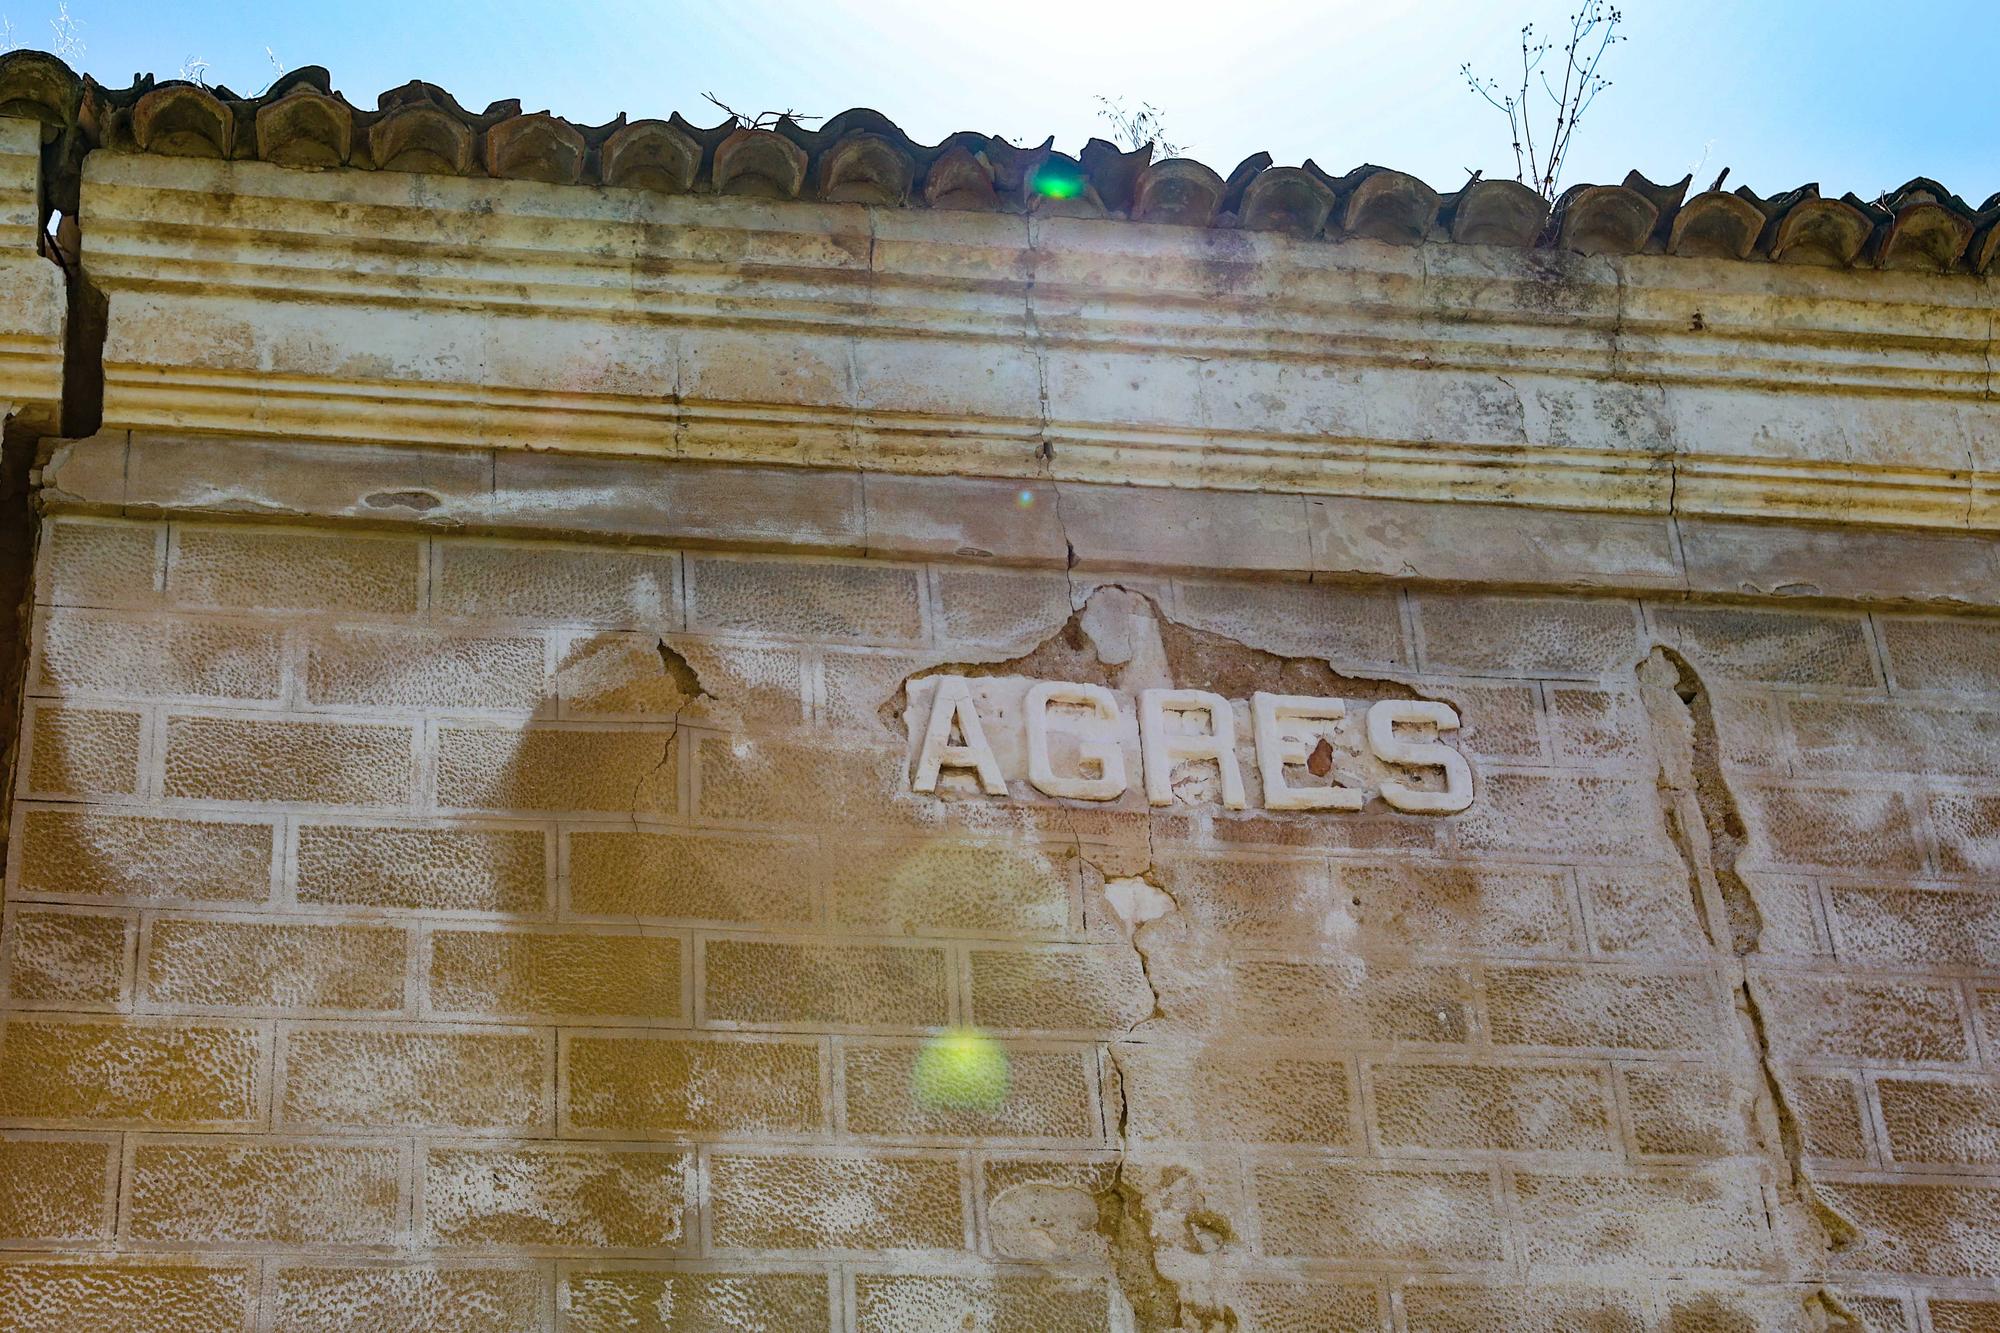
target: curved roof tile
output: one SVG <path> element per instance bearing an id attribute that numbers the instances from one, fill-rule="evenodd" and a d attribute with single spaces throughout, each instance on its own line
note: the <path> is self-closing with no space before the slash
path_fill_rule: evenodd
<path id="1" fill-rule="evenodd" d="M 372 110 L 350 104 L 320 66 L 292 70 L 255 97 L 144 74 L 120 90 L 80 77 L 53 55 L 19 49 L 0 56 L 0 115 L 42 121 L 50 207 L 74 211 L 82 156 L 92 148 L 265 161 L 292 168 L 415 171 L 640 189 L 1064 216 L 1116 216 L 1172 225 L 1273 230 L 1304 237 L 1563 248 L 1602 256 L 1654 251 L 1691 257 L 1988 274 L 2000 268 L 2000 192 L 1975 209 L 1936 182 L 1920 177 L 1874 201 L 1823 198 L 1814 184 L 1765 199 L 1746 189 L 1688 195 L 1689 179 L 1660 186 L 1634 171 L 1619 185 L 1575 185 L 1551 209 L 1534 191 L 1514 181 L 1478 179 L 1444 196 L 1413 176 L 1370 165 L 1336 178 L 1310 162 L 1291 168 L 1254 154 L 1224 178 L 1199 162 L 1152 159 L 1151 145 L 1130 152 L 1094 138 L 1075 159 L 1055 151 L 1053 141 L 1025 148 L 995 136 L 961 131 L 930 147 L 917 143 L 880 112 L 856 107 L 811 128 L 785 117 L 769 128 L 700 127 L 681 117 L 582 125 L 506 100 L 472 113 L 440 87 L 416 80 L 383 93 Z"/>

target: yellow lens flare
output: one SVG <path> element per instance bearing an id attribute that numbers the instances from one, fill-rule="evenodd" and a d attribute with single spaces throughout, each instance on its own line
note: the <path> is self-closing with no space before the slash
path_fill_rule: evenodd
<path id="1" fill-rule="evenodd" d="M 994 1112 L 1004 1104 L 1009 1086 L 1009 1064 L 1001 1044 L 973 1027 L 949 1029 L 927 1040 L 920 1052 L 912 1075 L 913 1093 L 919 1105 L 927 1109 Z"/>

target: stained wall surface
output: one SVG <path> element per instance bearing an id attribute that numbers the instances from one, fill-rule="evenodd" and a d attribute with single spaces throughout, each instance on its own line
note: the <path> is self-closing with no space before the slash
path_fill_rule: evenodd
<path id="1" fill-rule="evenodd" d="M 1966 1332 L 2000 1328 L 2000 220 L 1921 180 L 1874 206 L 1626 184 L 1545 202 L 1506 181 L 1444 197 L 1393 171 L 1207 170 L 1092 149 L 1065 190 L 1035 184 L 1067 160 L 977 137 L 925 149 L 866 112 L 805 132 L 637 121 L 593 129 L 412 84 L 360 112 L 304 69 L 248 100 L 186 83 L 86 86 L 51 56 L 0 55 L 0 590 L 28 589 L 0 699 L 5 908 L 0 920 L 0 1333 L 365 1330 L 1328 1331 Z M 1104 706 L 1129 785 L 1109 800 L 1050 796 L 1028 776 L 1034 683 L 1066 682 L 1051 764 L 1081 778 L 1089 709 Z M 1322 739 L 1267 770 L 1257 696 L 1317 698 Z M 1228 716 L 1243 801 L 1215 759 L 1145 762 Z M 1353 811 L 1280 809 L 1275 780 L 1363 789 Z M 1451 764 L 1390 761 L 1370 722 L 1402 712 L 1404 742 L 1441 744 Z M 938 701 L 962 700 L 936 782 L 921 757 Z M 1135 724 L 1154 690 L 1204 691 L 1199 709 Z M 1391 781 L 1450 809 L 1397 808 Z"/>
<path id="2" fill-rule="evenodd" d="M 1986 620 L 1723 605 L 1030 571 L 73 516 L 46 527 L 6 885 L 0 1325 L 8 1328 L 1745 1329 L 1993 1327 L 2000 1207 L 1993 1135 L 2000 1028 L 1995 909 L 2000 626 Z M 937 669 L 1149 685 L 1427 697 L 1455 704 L 1478 795 L 1463 815 L 1276 813 L 1252 807 L 1111 805 L 909 791 L 904 681 Z M 912 1075 L 927 1036 L 970 1023 L 1002 1043 L 1012 1079 L 991 1109 L 927 1104 Z M 1105 884 L 1150 884 L 1144 911 Z"/>

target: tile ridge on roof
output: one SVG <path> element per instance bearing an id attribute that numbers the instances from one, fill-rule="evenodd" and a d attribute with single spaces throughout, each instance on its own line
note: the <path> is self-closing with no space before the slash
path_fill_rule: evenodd
<path id="1" fill-rule="evenodd" d="M 696 125 L 681 116 L 580 125 L 507 99 L 473 113 L 436 85 L 415 81 L 383 93 L 372 111 L 351 105 L 317 65 L 289 71 L 258 95 L 138 74 L 126 89 L 109 89 L 46 53 L 18 49 L 0 56 L 0 114 L 42 121 L 52 207 L 74 212 L 81 158 L 92 149 L 269 162 L 296 168 L 410 171 L 647 190 L 1078 217 L 1124 217 L 1162 224 L 1274 231 L 1302 237 L 1365 237 L 1400 245 L 1435 241 L 1563 249 L 1597 256 L 1649 252 L 1717 258 L 1986 274 L 2000 261 L 2000 192 L 1975 208 L 1933 181 L 1919 177 L 1875 201 L 1823 198 L 1816 183 L 1770 197 L 1715 187 L 1688 197 L 1691 178 L 1660 186 L 1634 170 L 1618 185 L 1573 185 L 1552 205 L 1515 180 L 1475 178 L 1448 194 L 1395 170 L 1368 164 L 1336 177 L 1311 162 L 1287 168 L 1258 153 L 1224 176 L 1191 159 L 1152 160 L 1151 145 L 1128 151 L 1094 138 L 1075 156 L 973 132 L 954 133 L 933 146 L 917 143 L 880 112 L 856 107 L 809 128 L 785 116 L 768 128 Z"/>

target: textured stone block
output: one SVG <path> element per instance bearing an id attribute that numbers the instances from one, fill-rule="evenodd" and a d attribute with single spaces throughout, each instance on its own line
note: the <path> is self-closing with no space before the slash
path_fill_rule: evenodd
<path id="1" fill-rule="evenodd" d="M 915 568 L 865 564 L 755 560 L 694 556 L 689 558 L 689 629 L 699 632 L 753 633 L 785 638 L 897 644 L 918 642 L 924 634 L 921 571 Z"/>
<path id="2" fill-rule="evenodd" d="M 1432 1264 L 1491 1264 L 1505 1257 L 1505 1223 L 1496 1201 L 1492 1176 L 1483 1171 L 1370 1168 L 1331 1162 L 1308 1165 L 1263 1164 L 1253 1170 L 1264 1253 L 1274 1257 L 1321 1258 L 1377 1263 Z"/>
<path id="3" fill-rule="evenodd" d="M 421 1237 L 425 1244 L 454 1249 L 679 1250 L 687 1244 L 694 1164 L 692 1153 L 672 1148 L 599 1149 L 587 1147 L 525 1146 L 494 1147 L 434 1145 L 427 1149 L 421 1175 Z"/>
<path id="4" fill-rule="evenodd" d="M 1152 1014 L 1155 1005 L 1136 953 L 1124 945 L 1051 947 L 1029 950 L 971 949 L 971 1021 L 983 1027 L 1008 1030 L 1072 1031 L 1122 1034 Z"/>
<path id="5" fill-rule="evenodd" d="M 899 750 L 848 749 L 739 738 L 701 738 L 695 751 L 697 815 L 702 821 L 817 827 L 918 823 L 913 799 L 906 795 L 905 755 Z"/>
<path id="6" fill-rule="evenodd" d="M 1921 969 L 1940 965 L 1990 969 L 2000 968 L 2000 897 L 1981 891 L 1962 892 L 1924 887 L 1901 888 L 1837 885 L 1829 888 L 1826 899 L 1837 950 L 1843 959 L 1891 967 Z"/>
<path id="7" fill-rule="evenodd" d="M 1083 570 L 1149 569 L 1192 572 L 1228 568 L 1250 572 L 1303 573 L 1313 566 L 1304 496 L 1230 491 L 1193 494 L 1175 488 L 1057 483 L 1072 554 L 1071 566 Z"/>
<path id="8" fill-rule="evenodd" d="M 1164 1044 L 1121 1043 L 1111 1048 L 1111 1059 L 1123 1100 L 1125 1134 L 1135 1138 L 1336 1147 L 1350 1144 L 1358 1138 L 1353 1119 L 1350 1068 L 1340 1060 L 1300 1051 L 1291 1045 L 1237 1040 L 1192 1050 Z"/>
<path id="9" fill-rule="evenodd" d="M 2000 1089 L 1989 1082 L 1950 1081 L 1933 1078 L 1882 1078 L 1875 1084 L 1890 1153 L 1900 1164 L 1929 1163 L 1989 1167 L 2000 1164 Z"/>
<path id="10" fill-rule="evenodd" d="M 299 1026 L 285 1034 L 278 1117 L 287 1128 L 400 1129 L 443 1127 L 461 1130 L 535 1130 L 551 1122 L 552 1040 L 550 1034 L 512 1029 L 406 1029 Z"/>
<path id="11" fill-rule="evenodd" d="M 1823 866 L 1844 873 L 1913 874 L 1923 865 L 1923 853 L 1907 798 L 1901 791 L 1815 787 L 1738 787 L 1737 796 L 1752 835 L 1750 856 L 1769 865 L 1806 867 Z"/>
<path id="12" fill-rule="evenodd" d="M 1310 1329 L 1320 1333 L 1378 1333 L 1384 1321 L 1382 1311 L 1384 1301 L 1372 1285 L 1311 1281 L 1239 1281 L 1236 1301 L 1231 1303 L 1259 1328 Z"/>
<path id="13" fill-rule="evenodd" d="M 384 927 L 161 918 L 153 922 L 142 949 L 142 993 L 151 1002 L 194 1007 L 301 1010 L 392 1011 L 403 1009 L 407 936 L 403 930 Z"/>
<path id="14" fill-rule="evenodd" d="M 1719 1049 L 1723 1038 L 1725 1009 L 1712 977 L 1698 972 L 1643 972 L 1594 967 L 1495 967 L 1487 970 L 1486 991 L 1493 1041 L 1510 1045 L 1704 1052 Z"/>
<path id="15" fill-rule="evenodd" d="M 308 643 L 305 678 L 306 698 L 314 705 L 367 706 L 382 709 L 479 709 L 531 711 L 553 704 L 544 643 L 539 637 L 477 637 L 388 628 L 346 628 L 323 631 Z"/>
<path id="16" fill-rule="evenodd" d="M 167 719 L 164 790 L 168 797 L 221 801 L 300 802 L 334 805 L 402 805 L 409 800 L 415 768 L 410 728 L 400 726 L 210 717 L 178 716 Z"/>
<path id="17" fill-rule="evenodd" d="M 1518 1174 L 1514 1190 L 1521 1211 L 1524 1251 L 1532 1263 L 1563 1267 L 1754 1268 L 1761 1264 L 1769 1245 L 1762 1193 L 1755 1182 L 1704 1175 L 1670 1176 L 1552 1174 Z"/>
<path id="18" fill-rule="evenodd" d="M 827 1277 L 818 1273 L 734 1272 L 696 1272 L 593 1268 L 569 1270 L 564 1276 L 559 1299 L 565 1312 L 564 1333 L 630 1333 L 637 1330 L 653 1333 L 729 1333 L 747 1329 L 795 1330 L 799 1333 L 829 1333 L 833 1327 Z"/>
<path id="19" fill-rule="evenodd" d="M 1876 703 L 1860 700 L 1797 699 L 1788 702 L 1787 710 L 1800 759 L 1808 772 L 1838 769 L 1862 772 L 1920 773 L 1938 776 L 1989 777 L 2000 772 L 2000 712 L 1975 710 L 1969 707 L 1931 707 L 1904 702 Z"/>
<path id="20" fill-rule="evenodd" d="M 44 616 L 37 639 L 37 666 L 30 685 L 33 691 L 145 698 L 158 697 L 258 701 L 276 700 L 282 684 L 283 632 L 272 626 L 201 617 L 139 618 L 128 613 L 59 609 Z"/>
<path id="21" fill-rule="evenodd" d="M 1676 606 L 1651 607 L 1652 621 L 1664 637 L 1687 655 L 1699 670 L 1710 671 L 1727 678 L 1790 685 L 1874 686 L 1880 684 L 1864 620 L 1855 616 L 1814 615 L 1743 608 Z"/>
<path id="22" fill-rule="evenodd" d="M 1640 658 L 1637 615 L 1632 603 L 1614 600 L 1591 601 L 1461 594 L 1422 594 L 1413 598 L 1424 670 L 1512 676 L 1564 675 L 1596 677 L 1627 670 Z"/>
<path id="23" fill-rule="evenodd" d="M 137 713 L 84 708 L 42 706 L 31 712 L 27 790 L 37 794 L 101 795 L 135 794 L 138 789 L 144 715 Z"/>
<path id="24" fill-rule="evenodd" d="M 1781 1077 L 1788 1103 L 1797 1118 L 1803 1152 L 1812 1157 L 1858 1161 L 1873 1156 L 1869 1144 L 1871 1135 L 1863 1115 L 1860 1086 L 1851 1077 L 1839 1074 L 1821 1075 L 1785 1070 Z"/>
<path id="25" fill-rule="evenodd" d="M 664 637 L 600 633 L 576 636 L 563 646 L 558 660 L 555 685 L 565 715 L 581 717 L 622 716 L 673 718 L 688 709 L 708 687 L 692 669 L 669 672 Z"/>
<path id="26" fill-rule="evenodd" d="M 0 1115 L 26 1120 L 92 1121 L 158 1127 L 241 1125 L 259 1119 L 260 1070 L 265 1058 L 265 1043 L 258 1029 L 250 1025 L 191 1021 L 182 1023 L 65 1022 L 15 1018 L 0 1028 Z"/>
<path id="27" fill-rule="evenodd" d="M 714 1244 L 723 1249 L 828 1250 L 962 1249 L 966 1243 L 960 1167 L 956 1157 L 823 1155 L 754 1155 L 718 1152 L 710 1159 L 711 1225 Z M 816 1201 L 839 1200 L 838 1207 L 824 1207 Z"/>
<path id="28" fill-rule="evenodd" d="M 1962 1061 L 1971 1054 L 1956 990 L 1950 986 L 1828 974 L 1785 973 L 1753 970 L 1749 981 L 1763 1010 L 1773 1050 L 1790 1059 Z"/>
<path id="29" fill-rule="evenodd" d="M 1644 1295 L 1635 1291 L 1535 1284 L 1531 1286 L 1447 1286 L 1411 1283 L 1402 1290 L 1405 1316 L 1409 1333 L 1481 1333 L 1502 1327 L 1512 1333 L 1647 1333 L 1655 1327 Z M 1669 1333 L 1706 1333 L 1702 1325 L 1670 1326 Z M 1747 1331 L 1755 1325 L 1715 1325 L 1717 1332 L 1734 1327 Z"/>
<path id="30" fill-rule="evenodd" d="M 1614 1147 L 1605 1080 L 1594 1067 L 1565 1067 L 1374 1064 L 1370 1071 L 1377 1138 L 1386 1147 L 1544 1152 L 1609 1152 Z"/>
<path id="31" fill-rule="evenodd" d="M 1308 500 L 1315 569 L 1345 576 L 1415 577 L 1431 581 L 1617 589 L 1682 587 L 1681 554 L 1671 521 L 1662 515 L 1626 515 L 1496 504 L 1453 503 L 1313 495 Z"/>
<path id="32" fill-rule="evenodd" d="M 1176 580 L 1173 617 L 1182 623 L 1269 653 L 1363 667 L 1408 667 L 1409 655 L 1405 646 L 1399 598 L 1393 589 L 1376 585 L 1280 582 L 1208 581 Z"/>
<path id="33" fill-rule="evenodd" d="M 1707 955 L 1712 947 L 1695 907 L 1696 887 L 1684 864 L 1640 867 L 1580 868 L 1577 873 L 1594 947 L 1603 954 L 1686 960 Z"/>
<path id="34" fill-rule="evenodd" d="M 805 841 L 579 829 L 569 834 L 567 907 L 575 913 L 770 925 L 801 924 L 813 917 L 820 860 L 816 844 Z"/>
<path id="35" fill-rule="evenodd" d="M 109 522 L 77 518 L 59 518 L 49 523 L 42 558 L 45 563 L 43 601 L 64 606 L 110 606 L 157 603 L 164 563 L 164 529 L 161 525 Z"/>
<path id="36" fill-rule="evenodd" d="M 1923 619 L 1883 616 L 1877 619 L 1890 676 L 1896 688 L 1904 690 L 1938 690 L 1990 694 L 2000 690 L 2000 626 L 1987 619 Z"/>
<path id="37" fill-rule="evenodd" d="M 805 657 L 797 647 L 755 645 L 683 635 L 636 635 L 597 633 L 570 636 L 559 651 L 557 687 L 565 717 L 709 720 L 733 729 L 742 724 L 759 729 L 795 725 L 804 720 Z"/>
<path id="38" fill-rule="evenodd" d="M 274 834 L 270 824 L 126 816 L 97 811 L 29 809 L 22 822 L 19 886 L 27 894 L 159 901 L 258 902 L 270 897 Z"/>
<path id="39" fill-rule="evenodd" d="M 441 539 L 435 544 L 434 605 L 443 615 L 485 618 L 523 618 L 562 624 L 588 624 L 638 629 L 675 630 L 681 628 L 679 556 L 667 551 L 600 549 L 534 544 L 497 544 Z"/>
<path id="40" fill-rule="evenodd" d="M 1245 944 L 1284 948 L 1317 935 L 1338 912 L 1329 869 L 1322 858 L 1231 857 L 1174 856 L 1158 858 L 1149 870 L 1149 880 L 1167 894 L 1192 930 Z"/>
<path id="41" fill-rule="evenodd" d="M 278 1246 L 385 1246 L 401 1241 L 404 1150 L 395 1144 L 327 1145 L 228 1138 L 204 1140 L 140 1140 L 132 1150 L 127 1200 L 129 1234 L 137 1241 L 199 1245 L 258 1244 Z"/>
<path id="42" fill-rule="evenodd" d="M 125 465 L 125 504 L 155 506 L 169 512 L 242 515 L 257 519 L 279 514 L 380 522 L 386 520 L 448 529 L 484 519 L 503 521 L 492 499 L 498 462 L 487 449 L 306 441 L 269 434 L 225 436 L 134 431 Z"/>
<path id="43" fill-rule="evenodd" d="M 1834 1267 L 1851 1272 L 1878 1272 L 1964 1279 L 1991 1279 L 2000 1275 L 2000 1189 L 1987 1182 L 1962 1186 L 1898 1181 L 1841 1181 L 1822 1183 L 1819 1187 L 1827 1202 L 1852 1222 L 1862 1234 L 1860 1242 L 1832 1256 Z"/>
<path id="44" fill-rule="evenodd" d="M 949 933 L 1059 935 L 1068 930 L 1076 882 L 1076 862 L 1065 849 L 1024 843 L 975 844 L 933 840 L 919 843 L 831 847 L 826 855 L 830 918 L 836 926 L 860 932 L 895 934 Z"/>
<path id="45" fill-rule="evenodd" d="M 962 475 L 912 476 L 871 469 L 859 474 L 865 518 L 865 550 L 876 558 L 956 558 L 964 560 L 998 559 L 1013 564 L 1060 568 L 1067 554 L 1060 517 L 1055 511 L 1055 488 L 1047 482 L 992 479 Z M 925 354 L 941 356 L 947 364 L 977 366 L 971 375 L 938 380 L 932 387 L 949 411 L 963 411 L 969 405 L 967 395 L 992 377 L 997 359 L 1008 354 L 995 344 L 951 346 L 953 339 L 928 343 Z M 1015 362 L 1015 392 L 1032 402 L 1037 393 L 1032 355 L 1020 347 L 1008 358 Z M 914 438 L 894 430 L 884 433 L 896 448 L 928 448 L 920 431 Z M 866 356 L 856 359 L 857 375 L 865 380 L 876 368 Z"/>
<path id="46" fill-rule="evenodd" d="M 280 528 L 178 526 L 172 534 L 166 580 L 168 598 L 182 606 L 342 612 L 407 613 L 417 610 L 422 546 L 418 539 Z"/>
<path id="47" fill-rule="evenodd" d="M 1110 1326 L 1109 1291 L 1102 1279 L 1020 1274 L 1000 1274 L 978 1277 L 910 1276 L 864 1272 L 856 1277 L 857 1330 L 861 1333 L 913 1333 L 917 1330 L 998 1329 L 1033 1329 L 1040 1333 L 1092 1333 Z"/>
<path id="48" fill-rule="evenodd" d="M 1336 913 L 1345 901 L 1354 923 L 1353 946 L 1360 952 L 1400 953 L 1415 950 L 1521 952 L 1566 952 L 1576 948 L 1579 934 L 1570 903 L 1566 876 L 1560 871 L 1465 862 L 1453 864 L 1403 861 L 1377 865 L 1338 862 L 1333 866 L 1339 890 L 1333 901 Z"/>
<path id="49" fill-rule="evenodd" d="M 272 1333 L 345 1333 L 350 1330 L 424 1329 L 429 1333 L 536 1333 L 545 1328 L 546 1286 L 541 1273 L 529 1268 L 378 1265 L 342 1266 L 321 1263 L 287 1265 L 276 1270 L 272 1291 Z"/>
<path id="50" fill-rule="evenodd" d="M 0 1262 L 0 1303 L 9 1333 L 71 1333 L 85 1329 L 145 1330 L 150 1333 L 238 1333 L 249 1328 L 260 1278 L 256 1264 L 206 1263 L 165 1259 L 146 1261 L 106 1259 L 74 1260 L 11 1259 Z"/>
<path id="51" fill-rule="evenodd" d="M 828 1123 L 822 1093 L 822 1055 L 817 1041 L 740 1039 L 710 1040 L 581 1033 L 569 1035 L 564 1048 L 564 1122 L 567 1132 L 605 1135 L 815 1133 Z"/>
<path id="52" fill-rule="evenodd" d="M 538 930 L 437 931 L 429 935 L 429 1007 L 435 1011 L 483 1017 L 522 1016 L 670 1019 L 682 1016 L 682 941 L 678 937 L 647 934 Z"/>
<path id="53" fill-rule="evenodd" d="M 300 904 L 454 912 L 539 913 L 548 907 L 548 836 L 542 828 L 471 827 L 384 827 L 363 825 L 300 823 L 296 843 L 296 895 Z"/>
<path id="54" fill-rule="evenodd" d="M 116 1005 L 126 995 L 127 958 L 136 929 L 133 919 L 115 913 L 23 909 L 16 912 L 7 930 L 7 989 L 12 1001 L 40 1006 L 98 1008 Z"/>
<path id="55" fill-rule="evenodd" d="M 1348 964 L 1257 960 L 1236 964 L 1226 1006 L 1218 1007 L 1195 979 L 1184 980 L 1173 970 L 1162 968 L 1154 977 L 1171 994 L 1166 1002 L 1170 1014 L 1208 1023 L 1224 1034 L 1319 1039 L 1336 1032 L 1352 1040 L 1459 1043 L 1470 1036 L 1469 976 L 1452 967 L 1409 967 L 1370 965 L 1364 970 Z"/>
<path id="56" fill-rule="evenodd" d="M 1495 773 L 1484 776 L 1472 807 L 1456 820 L 1457 845 L 1462 853 L 1502 853 L 1556 860 L 1576 858 L 1611 859 L 1628 862 L 1656 861 L 1673 855 L 1664 830 L 1658 793 L 1651 782 L 1569 773 Z"/>
<path id="57" fill-rule="evenodd" d="M 500 448 L 493 453 L 493 520 L 496 526 L 596 534 L 612 539 L 769 543 L 854 551 L 863 547 L 863 474 L 788 467 L 721 466 L 654 456 L 593 456 Z M 641 334 L 650 350 L 672 355 L 672 342 Z"/>
<path id="58" fill-rule="evenodd" d="M 676 734 L 673 730 L 532 728 L 515 729 L 444 726 L 438 729 L 437 796 L 441 806 L 466 809 L 614 811 L 649 814 L 672 813 L 677 802 Z"/>
<path id="59" fill-rule="evenodd" d="M 1931 824 L 1937 837 L 1939 870 L 1948 875 L 1974 877 L 2000 876 L 2000 797 L 1969 793 L 1936 793 L 1929 798 Z"/>
<path id="60" fill-rule="evenodd" d="M 1006 1094 L 992 1107 L 949 1105 L 927 1101 L 918 1094 L 915 1075 L 922 1047 L 908 1044 L 861 1044 L 849 1041 L 842 1050 L 846 1127 L 853 1134 L 918 1138 L 1091 1139 L 1098 1135 L 1096 1055 L 1090 1048 L 1071 1047 L 1047 1049 L 1006 1042 Z"/>
<path id="61" fill-rule="evenodd" d="M 1470 758 L 1500 764 L 1547 766 L 1551 761 L 1539 692 L 1533 684 L 1501 684 L 1426 680 L 1425 692 L 1454 707 L 1461 718 L 1461 727 L 1451 735 L 1451 744 Z"/>
<path id="62" fill-rule="evenodd" d="M 948 1022 L 950 988 L 944 951 L 925 947 L 796 943 L 729 938 L 704 941 L 705 991 L 704 1015 L 709 1022 L 741 1026 L 803 1024 L 849 1027 L 930 1027 Z"/>
<path id="63" fill-rule="evenodd" d="M 1028 647 L 1053 635 L 1071 615 L 1070 582 L 1063 572 L 941 567 L 933 573 L 938 635 L 948 643 Z"/>
<path id="64" fill-rule="evenodd" d="M 1754 1142 L 1759 1089 L 1747 1072 L 1724 1067 L 1658 1062 L 1626 1066 L 1621 1072 L 1635 1148 L 1642 1155 L 1701 1157 L 1749 1152 Z"/>
<path id="65" fill-rule="evenodd" d="M 1647 721 L 1637 698 L 1627 691 L 1551 683 L 1547 688 L 1549 727 L 1552 747 L 1558 763 L 1586 765 L 1641 765 L 1647 756 Z"/>
<path id="66" fill-rule="evenodd" d="M 1931 1329 L 1936 1333 L 1984 1333 L 2000 1324 L 2000 1301 L 1973 1299 L 1958 1299 L 1934 1296 L 1927 1303 Z M 1881 1327 L 1894 1328 L 1899 1326 L 1882 1322 Z"/>
<path id="67" fill-rule="evenodd" d="M 116 1144 L 111 1138 L 79 1139 L 0 1134 L 0 1234 L 13 1244 L 109 1241 L 115 1218 Z"/>
<path id="68" fill-rule="evenodd" d="M 906 678 L 936 665 L 938 654 L 841 649 L 830 649 L 822 654 L 816 721 L 832 730 L 878 741 L 891 737 L 901 738 L 899 724 L 891 719 L 900 717 Z"/>

